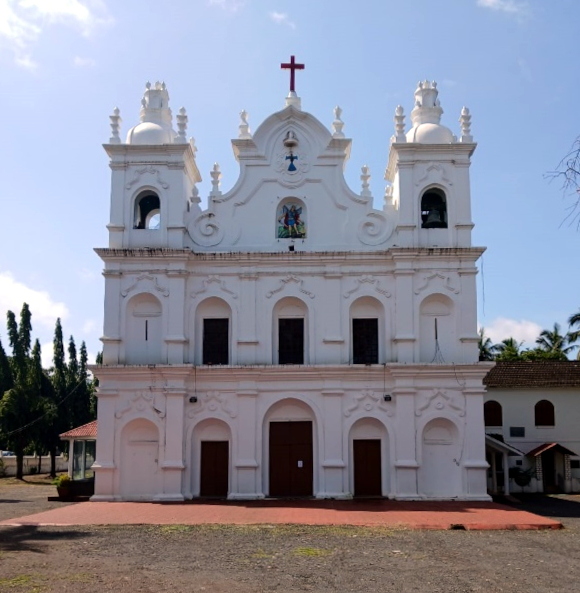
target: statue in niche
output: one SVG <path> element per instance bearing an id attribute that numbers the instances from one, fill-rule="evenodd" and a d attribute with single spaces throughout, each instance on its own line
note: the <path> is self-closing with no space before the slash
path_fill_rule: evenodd
<path id="1" fill-rule="evenodd" d="M 306 226 L 305 221 L 302 217 L 303 207 L 296 203 L 287 202 L 279 208 L 277 216 L 278 229 L 277 236 L 279 238 L 306 238 Z"/>

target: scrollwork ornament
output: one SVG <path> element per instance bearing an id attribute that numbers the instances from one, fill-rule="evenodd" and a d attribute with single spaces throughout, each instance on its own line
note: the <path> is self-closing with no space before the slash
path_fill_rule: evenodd
<path id="1" fill-rule="evenodd" d="M 360 223 L 357 232 L 358 239 L 365 245 L 374 246 L 384 243 L 391 235 L 394 229 L 394 225 L 391 219 L 378 212 L 370 212 Z"/>
<path id="2" fill-rule="evenodd" d="M 189 232 L 192 239 L 196 244 L 205 247 L 211 247 L 219 244 L 224 239 L 224 232 L 221 228 L 213 213 L 203 213 L 192 221 L 188 227 Z"/>

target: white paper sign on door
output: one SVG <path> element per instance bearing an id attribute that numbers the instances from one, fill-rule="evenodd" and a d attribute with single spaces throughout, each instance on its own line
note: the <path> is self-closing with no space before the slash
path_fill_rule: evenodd
<path id="1" fill-rule="evenodd" d="M 302 468 L 303 466 L 303 462 L 304 461 L 300 460 L 298 462 L 298 468 Z"/>

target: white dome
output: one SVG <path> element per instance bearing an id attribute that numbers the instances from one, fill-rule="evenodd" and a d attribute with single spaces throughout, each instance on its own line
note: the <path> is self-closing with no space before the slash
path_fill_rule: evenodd
<path id="1" fill-rule="evenodd" d="M 141 122 L 130 130 L 127 135 L 126 143 L 134 145 L 153 145 L 172 144 L 174 143 L 175 133 L 171 128 L 152 122 Z"/>
<path id="2" fill-rule="evenodd" d="M 450 129 L 439 124 L 431 123 L 423 123 L 417 125 L 410 129 L 406 136 L 408 142 L 411 143 L 436 144 L 447 144 L 452 143 L 456 140 Z"/>

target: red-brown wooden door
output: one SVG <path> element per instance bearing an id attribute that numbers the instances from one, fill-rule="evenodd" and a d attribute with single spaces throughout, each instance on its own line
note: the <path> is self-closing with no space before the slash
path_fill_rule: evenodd
<path id="1" fill-rule="evenodd" d="M 289 497 L 300 496 L 313 496 L 313 467 L 312 422 L 308 421 L 298 422 L 270 422 L 269 441 L 269 479 L 270 485 L 269 492 L 270 496 L 285 496 Z"/>
<path id="2" fill-rule="evenodd" d="M 228 493 L 229 441 L 201 441 L 201 448 L 200 489 L 200 496 L 205 497 L 226 497 Z"/>
<path id="3" fill-rule="evenodd" d="M 358 439 L 353 441 L 354 481 L 354 496 L 382 496 L 381 454 L 381 441 L 378 439 Z"/>

